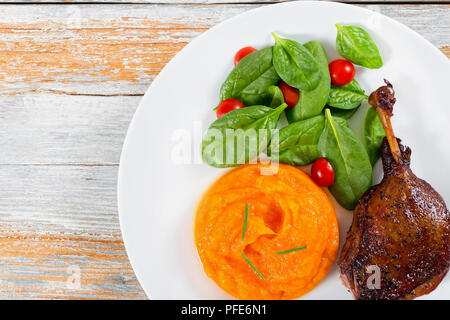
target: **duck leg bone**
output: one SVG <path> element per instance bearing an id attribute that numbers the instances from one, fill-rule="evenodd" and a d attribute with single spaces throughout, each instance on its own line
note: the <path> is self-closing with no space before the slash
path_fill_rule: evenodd
<path id="1" fill-rule="evenodd" d="M 380 118 L 382 124 L 384 128 L 389 145 L 393 156 L 396 163 L 399 163 L 399 159 L 401 158 L 401 152 L 396 138 L 394 134 L 390 119 L 393 115 L 393 107 L 396 101 L 394 96 L 395 92 L 391 83 L 385 79 L 386 86 L 382 86 L 375 91 L 370 94 L 369 98 L 369 102 L 376 110 Z"/>

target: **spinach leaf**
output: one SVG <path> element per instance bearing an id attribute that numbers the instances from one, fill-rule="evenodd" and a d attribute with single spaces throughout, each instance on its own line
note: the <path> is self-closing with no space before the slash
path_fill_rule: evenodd
<path id="1" fill-rule="evenodd" d="M 321 113 L 328 99 L 330 90 L 330 77 L 326 53 L 322 45 L 317 41 L 311 41 L 303 45 L 313 56 L 317 61 L 321 75 L 320 81 L 316 88 L 310 91 L 304 90 L 299 90 L 299 99 L 296 105 L 292 109 L 286 110 L 286 115 L 289 122 L 292 122 L 301 120 L 315 116 Z"/>
<path id="2" fill-rule="evenodd" d="M 281 90 L 278 86 L 270 86 L 268 89 L 268 91 L 271 97 L 270 101 L 268 105 L 269 107 L 274 108 L 278 107 L 279 106 L 285 102 L 283 94 Z"/>
<path id="3" fill-rule="evenodd" d="M 252 53 L 244 57 L 228 76 L 222 85 L 220 91 L 220 101 L 231 98 L 241 101 L 245 105 L 251 106 L 260 104 L 267 105 L 270 100 L 270 95 L 267 90 L 269 86 L 278 84 L 280 79 L 272 64 L 272 47 L 268 47 Z"/>
<path id="4" fill-rule="evenodd" d="M 350 109 L 342 109 L 330 107 L 330 111 L 333 117 L 337 117 L 342 118 L 347 120 L 349 119 L 356 113 L 360 106 L 356 107 L 358 108 Z"/>
<path id="5" fill-rule="evenodd" d="M 246 163 L 254 159 L 267 147 L 271 137 L 271 130 L 276 129 L 280 115 L 288 105 L 283 104 L 274 109 L 269 107 L 259 105 L 233 110 L 229 112 L 213 122 L 208 129 L 202 141 L 202 157 L 204 162 L 214 167 L 231 167 Z"/>
<path id="6" fill-rule="evenodd" d="M 317 87 L 321 77 L 321 73 L 317 62 L 313 55 L 302 45 L 295 41 L 280 38 L 272 33 L 275 39 L 275 44 L 273 48 L 273 64 L 276 71 L 283 81 L 294 88 L 307 90 L 311 90 Z"/>
<path id="7" fill-rule="evenodd" d="M 325 119 L 324 115 L 319 115 L 308 119 L 292 123 L 283 128 L 279 132 L 279 146 L 270 150 L 272 158 L 278 156 L 279 162 L 294 165 L 306 165 L 311 163 L 322 156 L 317 147 L 318 142 L 321 134 L 324 129 L 324 123 Z"/>
<path id="8" fill-rule="evenodd" d="M 360 105 L 362 101 L 368 98 L 364 91 L 356 80 L 352 80 L 351 82 L 347 84 L 342 86 L 338 86 L 332 85 L 331 87 L 329 96 L 327 104 L 330 106 L 341 109 L 352 109 L 356 108 Z"/>
<path id="9" fill-rule="evenodd" d="M 364 192 L 370 187 L 372 180 L 372 167 L 367 153 L 363 145 L 350 128 L 342 125 L 332 117 L 329 109 L 325 110 L 325 127 L 323 132 L 319 139 L 318 148 L 324 158 L 330 161 L 333 167 L 335 176 L 335 182 L 329 189 L 339 203 L 345 208 L 349 210 L 354 209 Z"/>
<path id="10" fill-rule="evenodd" d="M 377 47 L 370 35 L 362 28 L 355 26 L 344 26 L 336 24 L 337 31 L 336 46 L 338 52 L 341 56 L 354 63 L 371 69 L 380 68 L 383 64 L 383 62 Z"/>
<path id="11" fill-rule="evenodd" d="M 380 149 L 383 139 L 385 136 L 385 132 L 380 119 L 375 109 L 371 107 L 367 111 L 364 122 L 364 130 L 363 128 L 364 136 L 364 143 L 372 165 L 374 165 L 380 156 Z"/>
<path id="12" fill-rule="evenodd" d="M 340 126 L 349 128 L 349 125 L 347 120 L 341 117 L 333 117 L 335 116 L 332 117 L 334 121 L 335 122 L 340 125 Z M 324 113 L 325 115 L 325 112 Z"/>

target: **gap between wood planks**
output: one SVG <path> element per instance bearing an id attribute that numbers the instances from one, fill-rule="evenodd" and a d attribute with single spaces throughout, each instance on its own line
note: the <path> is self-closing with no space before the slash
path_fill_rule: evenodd
<path id="1" fill-rule="evenodd" d="M 79 93 L 72 91 L 61 90 L 53 89 L 49 89 L 37 88 L 39 89 L 35 89 L 14 91 L 13 95 L 37 94 L 42 93 L 50 94 L 65 95 L 82 96 L 105 97 L 128 96 L 137 96 L 139 97 L 145 95 L 142 93 L 107 93 L 103 94 L 99 93 Z"/>

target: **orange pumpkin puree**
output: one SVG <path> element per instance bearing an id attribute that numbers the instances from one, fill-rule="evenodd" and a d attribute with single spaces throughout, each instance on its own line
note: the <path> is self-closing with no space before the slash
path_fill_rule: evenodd
<path id="1" fill-rule="evenodd" d="M 292 299 L 300 297 L 314 288 L 327 274 L 337 254 L 339 238 L 338 226 L 334 208 L 324 191 L 313 182 L 309 176 L 296 167 L 280 164 L 276 175 L 261 175 L 262 164 L 240 166 L 230 171 L 216 181 L 205 193 L 198 207 L 195 222 L 195 239 L 198 252 L 206 274 L 228 293 L 239 299 Z M 245 236 L 242 242 L 242 235 L 247 202 L 249 207 L 248 221 Z M 275 253 L 305 245 L 306 249 L 279 255 Z M 244 253 L 266 280 L 257 274 L 241 255 Z"/>

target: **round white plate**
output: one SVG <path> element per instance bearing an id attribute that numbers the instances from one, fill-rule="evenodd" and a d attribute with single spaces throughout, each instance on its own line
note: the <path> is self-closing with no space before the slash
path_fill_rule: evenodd
<path id="1" fill-rule="evenodd" d="M 393 121 L 395 132 L 412 150 L 412 167 L 417 176 L 424 178 L 450 203 L 450 189 L 447 184 L 450 173 L 450 124 L 450 109 L 448 105 L 448 80 L 450 65 L 446 57 L 422 37 L 403 25 L 378 13 L 354 6 L 328 2 L 301 1 L 266 6 L 246 12 L 219 24 L 190 43 L 168 64 L 155 80 L 143 98 L 129 128 L 121 157 L 118 184 L 118 206 L 123 237 L 129 258 L 139 281 L 148 296 L 154 299 L 226 299 L 231 298 L 205 275 L 195 249 L 193 237 L 193 221 L 197 203 L 208 186 L 227 170 L 213 168 L 201 163 L 199 150 L 202 134 L 215 118 L 213 108 L 218 104 L 219 87 L 233 67 L 233 58 L 236 50 L 249 45 L 260 48 L 273 44 L 271 32 L 302 42 L 317 39 L 324 45 L 330 61 L 338 57 L 335 49 L 336 23 L 349 24 L 362 26 L 372 35 L 383 56 L 385 66 L 376 70 L 357 68 L 356 78 L 368 93 L 383 84 L 383 77 L 391 81 L 397 93 L 397 100 Z M 324 280 L 312 291 L 303 297 L 309 299 L 348 299 L 352 298 L 340 281 L 336 264 Z M 450 280 L 447 276 L 437 289 L 425 298 L 448 298 L 450 294 Z M 342 245 L 351 220 L 351 212 L 338 209 Z M 191 142 L 190 155 L 180 159 L 179 146 Z M 365 111 L 362 107 L 352 122 L 356 131 Z M 379 164 L 375 171 L 375 180 L 380 180 Z M 188 163 L 180 164 L 183 159 Z"/>

